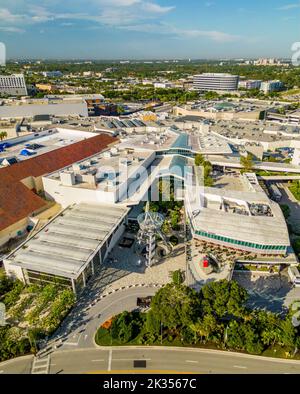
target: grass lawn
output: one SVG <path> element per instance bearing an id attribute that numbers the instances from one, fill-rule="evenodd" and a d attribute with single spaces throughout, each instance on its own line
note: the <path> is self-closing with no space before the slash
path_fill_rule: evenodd
<path id="1" fill-rule="evenodd" d="M 271 267 L 265 266 L 260 266 L 256 267 L 256 265 L 249 265 L 243 264 L 245 265 L 240 265 L 239 267 L 235 267 L 235 271 L 252 271 L 269 272 L 270 268 Z M 279 272 L 278 267 L 275 267 L 275 266 L 271 268 L 273 268 L 273 272 Z"/>
<path id="2" fill-rule="evenodd" d="M 295 198 L 299 201 L 300 201 L 300 186 L 299 182 L 293 182 L 291 186 L 290 185 L 289 189 Z"/>
<path id="3" fill-rule="evenodd" d="M 298 360 L 300 359 L 300 355 L 299 351 L 294 357 L 293 354 L 293 350 L 288 349 L 280 347 L 281 346 L 276 346 L 269 348 L 262 353 L 262 356 L 269 357 L 281 358 L 288 359 L 294 359 Z"/>
<path id="4" fill-rule="evenodd" d="M 281 93 L 281 94 L 283 97 L 286 96 L 298 94 L 300 94 L 300 89 L 292 89 Z"/>

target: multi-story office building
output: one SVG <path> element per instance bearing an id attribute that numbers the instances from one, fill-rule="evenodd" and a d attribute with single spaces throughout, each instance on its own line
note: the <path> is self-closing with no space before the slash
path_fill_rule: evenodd
<path id="1" fill-rule="evenodd" d="M 246 81 L 241 81 L 239 82 L 239 86 L 240 88 L 244 88 L 248 90 L 253 89 L 260 89 L 262 82 L 261 80 L 244 80 Z"/>
<path id="2" fill-rule="evenodd" d="M 64 74 L 60 71 L 51 71 L 49 72 L 42 72 L 42 74 L 44 77 L 51 78 L 62 77 L 63 75 Z"/>
<path id="3" fill-rule="evenodd" d="M 204 74 L 194 75 L 193 86 L 195 90 L 212 91 L 233 91 L 238 89 L 239 77 L 240 76 L 222 73 L 202 73 Z"/>
<path id="4" fill-rule="evenodd" d="M 277 80 L 272 80 L 274 81 L 270 81 L 262 82 L 261 87 L 260 89 L 265 93 L 269 93 L 271 92 L 278 91 L 282 90 L 284 85 L 283 84 L 281 81 Z"/>
<path id="5" fill-rule="evenodd" d="M 23 74 L 16 74 L 12 75 L 1 75 L 0 78 L 0 95 L 22 96 L 26 96 L 27 94 L 27 89 L 25 79 Z"/>

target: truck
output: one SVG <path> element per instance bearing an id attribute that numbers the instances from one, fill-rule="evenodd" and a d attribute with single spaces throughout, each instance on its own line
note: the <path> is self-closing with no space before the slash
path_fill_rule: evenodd
<path id="1" fill-rule="evenodd" d="M 292 267 L 292 266 L 288 268 L 288 273 L 290 281 L 295 287 L 300 287 L 300 275 L 299 271 L 297 267 Z"/>

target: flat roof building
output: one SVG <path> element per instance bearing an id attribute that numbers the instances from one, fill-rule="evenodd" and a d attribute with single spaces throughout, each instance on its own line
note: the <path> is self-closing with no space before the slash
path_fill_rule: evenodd
<path id="1" fill-rule="evenodd" d="M 28 223 L 28 217 L 36 212 L 46 208 L 47 204 L 46 200 L 42 199 L 37 193 L 43 191 L 42 176 L 71 164 L 75 161 L 83 159 L 106 149 L 112 144 L 119 140 L 107 135 L 97 135 L 97 136 L 60 148 L 0 169 L 0 245 L 5 243 L 11 238 L 17 236 L 18 232 L 27 227 Z"/>
<path id="2" fill-rule="evenodd" d="M 242 190 L 231 190 L 230 186 L 226 186 L 197 189 L 189 186 L 186 195 L 186 209 L 192 231 L 194 237 L 210 243 L 218 244 L 230 248 L 268 255 L 285 255 L 290 245 L 289 235 L 286 223 L 283 214 L 279 205 L 269 199 L 267 195 L 260 186 L 254 173 L 245 174 L 241 179 Z M 196 193 L 200 194 L 198 198 L 194 198 Z"/>
<path id="3" fill-rule="evenodd" d="M 21 96 L 27 96 L 27 89 L 25 79 L 23 74 L 15 74 L 11 75 L 0 75 L 0 95 Z"/>
<path id="4" fill-rule="evenodd" d="M 222 73 L 202 73 L 204 74 L 195 75 L 194 77 L 193 86 L 194 90 L 203 91 L 234 91 L 238 89 L 239 77 L 240 76 Z"/>
<path id="5" fill-rule="evenodd" d="M 54 282 L 73 288 L 74 293 L 78 293 L 81 289 L 85 287 L 87 282 L 93 275 L 122 234 L 125 228 L 124 223 L 129 209 L 121 206 L 82 203 L 68 207 L 37 233 L 16 249 L 4 261 L 4 266 L 9 275 L 17 278 L 28 284 Z"/>
<path id="6" fill-rule="evenodd" d="M 72 116 L 76 115 L 88 117 L 88 112 L 87 103 L 84 101 L 76 103 L 64 103 L 24 104 L 14 105 L 6 105 L 0 106 L 0 118 L 6 119 L 15 118 L 13 119 L 30 118 L 39 115 L 66 116 Z"/>
<path id="7" fill-rule="evenodd" d="M 64 207 L 77 202 L 84 201 L 88 202 L 115 203 L 121 202 L 130 198 L 136 191 L 141 184 L 148 179 L 148 169 L 155 159 L 155 152 L 121 148 L 117 146 L 106 151 L 89 157 L 79 162 L 75 162 L 71 165 L 43 177 L 43 182 L 44 188 L 47 198 L 56 201 Z M 140 202 L 132 200 L 132 204 Z"/>

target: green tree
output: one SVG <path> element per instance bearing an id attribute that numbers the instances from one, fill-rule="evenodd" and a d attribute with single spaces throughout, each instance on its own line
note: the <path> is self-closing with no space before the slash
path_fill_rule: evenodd
<path id="1" fill-rule="evenodd" d="M 209 176 L 208 177 L 204 179 L 204 186 L 207 187 L 212 187 L 214 184 L 213 178 Z"/>
<path id="2" fill-rule="evenodd" d="M 145 325 L 146 329 L 149 333 L 155 334 L 159 334 L 161 325 L 159 320 L 156 316 L 152 310 L 150 310 L 146 315 L 146 321 Z"/>
<path id="3" fill-rule="evenodd" d="M 178 285 L 182 285 L 184 281 L 184 274 L 182 270 L 177 270 L 172 273 L 172 279 L 174 284 L 180 286 Z"/>
<path id="4" fill-rule="evenodd" d="M 205 159 L 203 155 L 201 154 L 197 154 L 195 157 L 195 165 L 198 166 L 204 165 L 205 161 Z"/>
<path id="5" fill-rule="evenodd" d="M 300 200 L 300 182 L 298 181 L 293 181 L 290 187 L 289 188 L 294 196 L 299 202 Z"/>
<path id="6" fill-rule="evenodd" d="M 288 314 L 284 320 L 281 320 L 279 330 L 279 343 L 284 346 L 290 347 L 294 347 L 296 342 L 296 338 L 297 330 L 293 325 L 292 320 L 290 314 Z"/>
<path id="7" fill-rule="evenodd" d="M 204 99 L 207 100 L 213 100 L 219 98 L 219 94 L 216 92 L 213 91 L 209 91 L 204 94 Z"/>
<path id="8" fill-rule="evenodd" d="M 0 276 L 0 298 L 11 290 L 12 290 L 14 282 L 9 278 L 4 274 L 6 273 L 1 273 Z"/>
<path id="9" fill-rule="evenodd" d="M 129 312 L 126 311 L 119 315 L 113 320 L 111 330 L 111 335 L 113 339 L 117 339 L 122 343 L 127 343 L 132 339 L 133 333 L 132 321 L 131 316 Z"/>
<path id="10" fill-rule="evenodd" d="M 8 135 L 7 132 L 0 132 L 0 140 L 3 141 L 3 139 L 7 138 Z"/>
<path id="11" fill-rule="evenodd" d="M 249 153 L 248 152 L 247 156 L 241 156 L 240 161 L 240 162 L 243 167 L 243 172 L 251 172 L 253 169 L 253 155 Z"/>
<path id="12" fill-rule="evenodd" d="M 183 285 L 175 285 L 173 282 L 165 286 L 156 293 L 151 303 L 151 309 L 159 321 L 161 321 L 166 328 L 174 329 L 183 326 L 187 326 L 191 324 L 199 314 L 200 310 L 200 303 L 198 295 L 193 289 Z"/>
<path id="13" fill-rule="evenodd" d="M 195 339 L 200 338 L 200 342 L 206 341 L 210 339 L 216 331 L 220 329 L 220 327 L 215 317 L 211 314 L 206 314 L 201 321 L 199 318 L 196 322 L 190 325 L 191 330 L 193 331 L 195 335 Z"/>
<path id="14" fill-rule="evenodd" d="M 209 283 L 202 287 L 200 294 L 201 299 L 201 303 L 203 314 L 212 314 L 220 318 L 232 315 L 238 317 L 243 317 L 246 311 L 245 304 L 248 298 L 248 294 L 246 290 L 242 287 L 235 281 L 221 280 L 223 281 Z"/>
<path id="15" fill-rule="evenodd" d="M 125 113 L 125 110 L 123 106 L 118 105 L 117 107 L 117 111 L 118 115 L 121 115 Z"/>
<path id="16" fill-rule="evenodd" d="M 258 334 L 253 326 L 248 322 L 239 322 L 233 319 L 229 324 L 227 334 L 227 345 L 231 348 L 239 350 L 245 350 L 250 353 L 256 354 L 260 354 L 263 350 L 263 346 L 261 342 Z"/>

